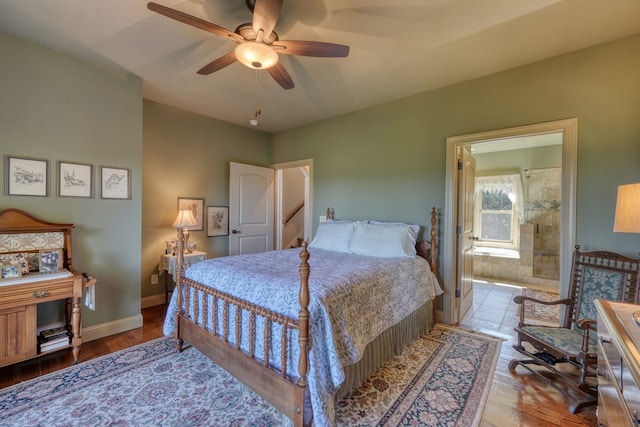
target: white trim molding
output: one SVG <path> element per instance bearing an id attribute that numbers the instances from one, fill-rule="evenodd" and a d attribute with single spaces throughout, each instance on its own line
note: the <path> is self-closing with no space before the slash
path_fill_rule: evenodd
<path id="1" fill-rule="evenodd" d="M 142 314 L 138 314 L 138 315 L 120 319 L 92 326 L 86 327 L 82 329 L 82 338 L 83 342 L 87 342 L 134 329 L 141 328 L 143 325 L 143 318 Z"/>

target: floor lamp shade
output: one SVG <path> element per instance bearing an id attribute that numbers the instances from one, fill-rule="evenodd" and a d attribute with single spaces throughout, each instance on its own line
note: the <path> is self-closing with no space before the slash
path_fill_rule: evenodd
<path id="1" fill-rule="evenodd" d="M 618 187 L 617 199 L 615 215 L 614 232 L 640 233 L 640 183 L 623 185 Z"/>

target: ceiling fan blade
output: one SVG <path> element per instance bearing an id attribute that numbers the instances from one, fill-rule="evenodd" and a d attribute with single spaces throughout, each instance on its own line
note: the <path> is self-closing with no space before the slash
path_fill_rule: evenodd
<path id="1" fill-rule="evenodd" d="M 274 66 L 267 69 L 268 72 L 271 76 L 282 88 L 287 89 L 291 89 L 295 87 L 292 79 L 284 67 L 279 63 Z"/>
<path id="2" fill-rule="evenodd" d="M 196 73 L 203 75 L 208 75 L 221 69 L 237 61 L 234 51 L 233 51 L 221 57 L 220 57 L 199 69 Z"/>
<path id="3" fill-rule="evenodd" d="M 268 37 L 274 29 L 281 11 L 283 0 L 256 0 L 254 5 L 252 26 L 255 33 L 258 35 L 260 30 L 263 30 L 263 38 Z M 261 42 L 263 40 L 257 40 Z"/>
<path id="4" fill-rule="evenodd" d="M 321 42 L 309 41 L 279 40 L 273 42 L 272 46 L 277 47 L 282 47 L 285 49 L 275 49 L 279 53 L 284 54 L 305 56 L 318 57 L 348 57 L 350 48 L 349 46 L 337 44 Z"/>
<path id="5" fill-rule="evenodd" d="M 212 23 L 199 18 L 179 11 L 150 1 L 147 5 L 148 9 L 178 21 L 212 33 L 221 37 L 233 40 L 237 42 L 241 42 L 245 40 L 238 34 L 229 30 Z"/>

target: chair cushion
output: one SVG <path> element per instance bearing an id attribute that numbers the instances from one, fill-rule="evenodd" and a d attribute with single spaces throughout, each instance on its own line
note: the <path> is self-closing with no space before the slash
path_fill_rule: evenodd
<path id="1" fill-rule="evenodd" d="M 609 269 L 590 266 L 585 266 L 582 275 L 582 293 L 577 310 L 577 319 L 585 318 L 596 319 L 596 310 L 594 301 L 597 299 L 602 299 L 614 301 L 622 301 L 624 285 L 624 274 L 618 271 L 613 271 Z"/>
<path id="2" fill-rule="evenodd" d="M 524 326 L 516 329 L 540 341 L 546 343 L 560 350 L 570 357 L 577 357 L 582 349 L 583 331 L 557 327 L 535 326 Z M 588 354 L 597 354 L 597 342 L 594 337 L 590 337 Z"/>

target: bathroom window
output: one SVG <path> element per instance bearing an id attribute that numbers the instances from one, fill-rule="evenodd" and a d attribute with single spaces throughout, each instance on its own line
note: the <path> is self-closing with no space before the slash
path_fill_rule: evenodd
<path id="1" fill-rule="evenodd" d="M 478 238 L 477 244 L 482 246 L 512 248 L 518 248 L 519 240 L 519 227 L 522 210 L 522 196 L 520 176 L 515 174 L 499 175 L 476 177 L 475 193 L 476 197 L 474 221 L 475 234 Z"/>

